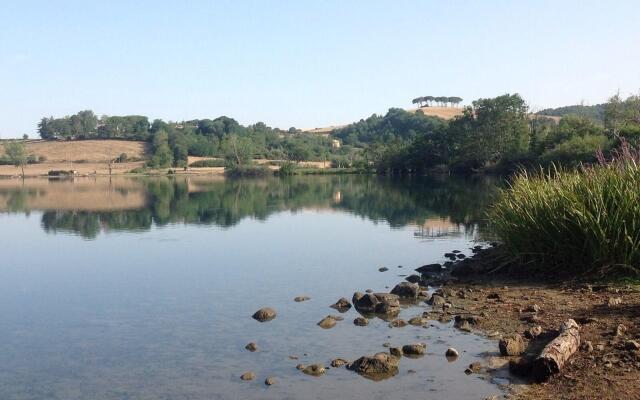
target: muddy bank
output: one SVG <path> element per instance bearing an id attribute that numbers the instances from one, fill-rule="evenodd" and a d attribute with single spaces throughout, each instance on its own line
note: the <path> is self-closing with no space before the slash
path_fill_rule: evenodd
<path id="1" fill-rule="evenodd" d="M 442 279 L 440 295 L 454 306 L 445 313 L 458 315 L 457 326 L 480 332 L 492 338 L 519 338 L 522 342 L 522 349 L 518 350 L 519 344 L 513 344 L 515 356 L 506 357 L 511 363 L 512 372 L 522 376 L 532 384 L 515 391 L 510 397 L 516 399 L 640 399 L 640 290 L 636 287 L 617 285 L 601 285 L 554 280 L 540 275 L 534 278 L 517 270 L 517 266 L 498 262 L 501 249 L 490 249 L 478 252 L 475 257 L 459 262 L 452 266 L 451 275 Z M 560 325 L 572 318 L 580 326 L 580 347 L 569 359 L 560 372 L 543 383 L 533 383 L 529 360 L 535 359 L 546 345 L 557 336 Z"/>

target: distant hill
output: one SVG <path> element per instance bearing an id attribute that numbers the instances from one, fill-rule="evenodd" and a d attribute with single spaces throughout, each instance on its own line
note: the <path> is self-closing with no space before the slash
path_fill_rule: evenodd
<path id="1" fill-rule="evenodd" d="M 550 108 L 537 112 L 538 115 L 561 117 L 567 115 L 575 115 L 588 118 L 600 123 L 604 125 L 604 116 L 605 104 L 598 104 L 589 106 L 581 105 L 574 105 L 555 108 Z"/>

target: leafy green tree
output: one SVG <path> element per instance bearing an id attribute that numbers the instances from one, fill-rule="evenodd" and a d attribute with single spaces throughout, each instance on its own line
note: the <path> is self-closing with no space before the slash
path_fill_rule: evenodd
<path id="1" fill-rule="evenodd" d="M 612 137 L 618 138 L 623 137 L 636 146 L 640 143 L 640 95 L 633 95 L 623 100 L 618 93 L 610 98 L 608 103 L 605 106 L 605 126 Z"/>
<path id="2" fill-rule="evenodd" d="M 169 137 L 166 131 L 159 131 L 153 136 L 152 149 L 153 154 L 148 164 L 152 167 L 157 168 L 163 168 L 170 167 L 173 163 L 173 153 L 169 146 Z"/>
<path id="3" fill-rule="evenodd" d="M 231 134 L 224 139 L 223 146 L 225 159 L 229 166 L 244 166 L 252 163 L 254 151 L 252 143 L 248 138 L 239 136 L 235 134 Z"/>
<path id="4" fill-rule="evenodd" d="M 4 148 L 7 159 L 16 167 L 21 169 L 22 177 L 24 177 L 24 166 L 27 164 L 28 158 L 26 147 L 23 143 L 16 141 L 12 141 L 4 144 Z"/>

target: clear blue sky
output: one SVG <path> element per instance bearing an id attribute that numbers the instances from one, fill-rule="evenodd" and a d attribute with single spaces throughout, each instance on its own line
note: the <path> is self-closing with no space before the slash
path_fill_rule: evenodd
<path id="1" fill-rule="evenodd" d="M 521 93 L 533 108 L 571 104 L 601 102 L 618 90 L 624 95 L 640 91 L 640 0 L 593 1 L 283 1 L 20 1 L 3 1 L 0 5 L 0 137 L 36 136 L 36 124 L 42 116 L 63 116 L 88 108 L 100 115 L 142 114 L 154 118 L 177 120 L 228 115 L 245 124 L 261 121 L 273 126 L 310 128 L 353 121 L 395 107 L 411 107 L 410 99 L 423 95 L 461 96 L 467 101 L 512 92 Z"/>

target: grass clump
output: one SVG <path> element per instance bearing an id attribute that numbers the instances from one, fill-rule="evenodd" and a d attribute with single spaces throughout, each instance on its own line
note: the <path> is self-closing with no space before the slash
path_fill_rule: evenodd
<path id="1" fill-rule="evenodd" d="M 507 250 L 524 261 L 532 261 L 552 273 L 560 272 L 608 275 L 613 272 L 637 276 L 640 272 L 640 153 L 623 142 L 621 149 L 615 153 L 613 159 L 607 160 L 599 153 L 597 164 L 570 169 L 556 167 L 533 174 L 522 172 L 516 175 L 509 187 L 501 191 L 499 198 L 491 208 L 488 215 L 495 234 L 503 241 Z"/>
<path id="2" fill-rule="evenodd" d="M 268 168 L 261 165 L 249 164 L 243 165 L 226 165 L 224 172 L 225 176 L 230 177 L 264 177 L 272 174 Z"/>
<path id="3" fill-rule="evenodd" d="M 189 166 L 189 167 L 196 168 L 207 168 L 224 167 L 228 164 L 225 160 L 221 159 L 203 159 L 205 160 L 200 160 L 192 162 Z"/>

